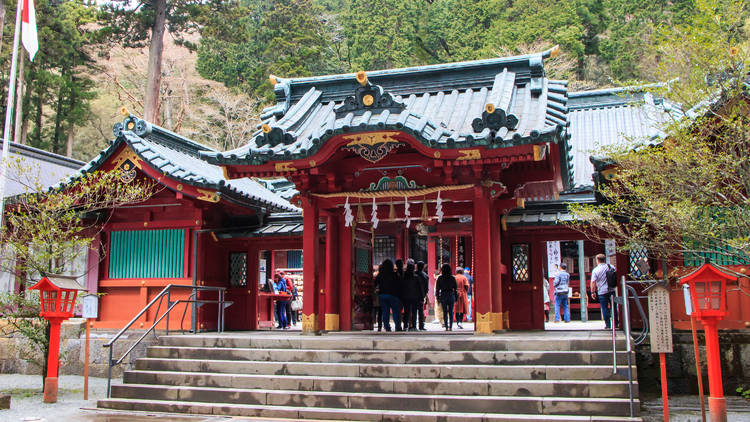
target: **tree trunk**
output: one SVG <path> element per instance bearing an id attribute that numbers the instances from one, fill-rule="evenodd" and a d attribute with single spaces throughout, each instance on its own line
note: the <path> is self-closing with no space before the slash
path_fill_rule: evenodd
<path id="1" fill-rule="evenodd" d="M 61 150 L 62 124 L 63 113 L 64 91 L 65 82 L 63 82 L 58 91 L 58 95 L 56 108 L 55 115 L 55 126 L 53 140 L 52 151 L 57 154 L 60 154 Z M 63 81 L 66 79 L 66 76 L 63 72 Z"/>
<path id="2" fill-rule="evenodd" d="M 25 62 L 24 55 L 20 55 L 19 60 L 16 100 L 15 111 L 15 123 L 13 126 L 13 137 L 15 143 L 23 143 L 22 134 L 20 129 L 23 119 L 23 109 L 24 87 L 24 72 Z"/>
<path id="3" fill-rule="evenodd" d="M 37 146 L 42 146 L 42 133 L 43 113 L 44 101 L 42 93 L 38 93 L 36 100 L 37 100 L 37 106 L 35 119 L 36 129 L 36 138 Z"/>
<path id="4" fill-rule="evenodd" d="M 6 14 L 5 2 L 2 0 L 0 0 L 0 50 L 1 52 L 3 34 L 4 30 L 4 22 Z"/>
<path id="5" fill-rule="evenodd" d="M 159 124 L 159 103 L 162 67 L 163 43 L 163 39 L 166 28 L 166 0 L 156 0 L 154 3 L 155 18 L 151 36 L 147 74 L 147 81 L 144 104 L 144 119 L 155 124 Z"/>
<path id="6" fill-rule="evenodd" d="M 74 124 L 71 120 L 69 123 L 67 136 L 66 155 L 68 157 L 72 157 L 75 128 Z M 68 109 L 70 113 L 72 116 L 76 101 L 75 89 L 71 89 L 69 97 L 69 105 Z M 71 88 L 75 83 L 75 76 L 71 76 Z"/>

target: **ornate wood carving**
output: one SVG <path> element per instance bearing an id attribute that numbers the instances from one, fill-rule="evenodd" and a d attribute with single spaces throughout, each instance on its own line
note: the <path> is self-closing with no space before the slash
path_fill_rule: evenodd
<path id="1" fill-rule="evenodd" d="M 209 190 L 201 189 L 198 188 L 196 189 L 198 193 L 197 199 L 209 202 L 215 203 L 219 202 L 219 197 L 217 193 L 217 192 Z"/>
<path id="2" fill-rule="evenodd" d="M 338 118 L 339 117 L 348 113 L 362 111 L 372 109 L 387 109 L 394 113 L 399 113 L 405 109 L 406 105 L 391 94 L 387 92 L 380 86 L 373 85 L 366 79 L 364 84 L 356 88 L 354 95 L 347 97 L 341 105 L 337 106 L 334 110 Z"/>
<path id="3" fill-rule="evenodd" d="M 397 176 L 392 178 L 385 176 L 376 182 L 371 183 L 367 189 L 363 189 L 362 191 L 374 192 L 377 191 L 388 191 L 409 190 L 426 188 L 424 185 L 417 185 L 414 180 L 409 181 L 409 180 L 402 176 Z"/>
<path id="4" fill-rule="evenodd" d="M 297 171 L 297 168 L 291 166 L 291 162 L 281 162 L 279 163 L 275 163 L 275 171 L 278 172 L 292 172 Z"/>
<path id="5" fill-rule="evenodd" d="M 470 149 L 466 150 L 460 150 L 458 151 L 461 155 L 456 159 L 460 161 L 463 160 L 470 160 L 481 159 L 481 153 L 479 149 Z"/>
<path id="6" fill-rule="evenodd" d="M 344 140 L 349 141 L 342 149 L 352 151 L 368 161 L 375 163 L 387 156 L 393 149 L 405 145 L 396 138 L 397 131 L 384 131 L 380 132 L 372 132 L 342 136 Z"/>

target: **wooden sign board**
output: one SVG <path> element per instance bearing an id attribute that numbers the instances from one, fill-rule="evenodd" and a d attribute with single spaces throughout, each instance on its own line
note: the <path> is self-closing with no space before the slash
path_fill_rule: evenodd
<path id="1" fill-rule="evenodd" d="M 651 353 L 673 353 L 672 331 L 671 319 L 669 290 L 661 284 L 651 287 L 648 291 L 648 303 Z"/>
<path id="2" fill-rule="evenodd" d="M 98 299 L 97 295 L 89 294 L 82 297 L 83 302 L 82 311 L 82 317 L 89 319 L 96 319 L 98 316 Z"/>

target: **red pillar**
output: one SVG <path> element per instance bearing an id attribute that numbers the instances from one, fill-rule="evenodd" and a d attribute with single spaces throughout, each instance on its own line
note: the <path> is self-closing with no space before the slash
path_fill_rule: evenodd
<path id="1" fill-rule="evenodd" d="M 318 279 L 319 239 L 319 231 L 318 227 L 319 223 L 319 212 L 316 204 L 313 198 L 309 197 L 302 197 L 303 221 L 303 305 L 302 328 L 303 332 L 314 332 L 319 330 L 318 321 L 316 312 L 320 309 L 319 298 L 319 288 L 320 284 Z"/>
<path id="2" fill-rule="evenodd" d="M 502 289 L 502 279 L 501 275 L 502 269 L 501 238 L 501 225 L 499 211 L 495 205 L 490 210 L 489 222 L 491 265 L 491 279 L 492 327 L 493 331 L 506 329 L 503 324 Z M 475 262 L 477 262 L 476 257 L 476 250 L 475 253 Z"/>
<path id="3" fill-rule="evenodd" d="M 47 376 L 45 380 L 43 401 L 46 403 L 56 403 L 57 399 L 58 387 L 59 350 L 60 344 L 60 333 L 61 323 L 63 319 L 59 318 L 49 318 L 50 328 L 50 335 L 48 357 Z"/>
<path id="4" fill-rule="evenodd" d="M 708 369 L 709 381 L 709 411 L 712 422 L 726 422 L 727 420 L 725 397 L 723 395 L 723 390 L 721 370 L 721 361 L 717 325 L 717 320 L 713 318 L 706 318 L 702 320 L 704 326 L 706 350 L 706 357 Z"/>
<path id="5" fill-rule="evenodd" d="M 475 285 L 476 324 L 475 332 L 484 334 L 492 332 L 492 295 L 491 280 L 492 276 L 491 267 L 491 232 L 490 228 L 491 221 L 490 217 L 491 203 L 487 189 L 482 187 L 475 187 L 474 192 L 472 228 L 473 232 L 472 236 L 475 260 L 474 275 Z"/>
<path id="6" fill-rule="evenodd" d="M 339 239 L 337 256 L 339 269 L 337 282 L 339 305 L 339 330 L 348 331 L 352 329 L 352 297 L 351 293 L 352 279 L 352 241 L 353 227 L 341 227 L 339 231 Z"/>
<path id="7" fill-rule="evenodd" d="M 438 265 L 436 251 L 437 245 L 439 245 L 439 237 L 428 237 L 427 247 L 428 259 L 426 271 L 429 279 L 430 280 L 428 284 L 429 288 L 429 292 L 428 294 L 429 300 L 433 307 L 435 306 L 435 297 L 434 299 L 435 290 L 434 286 L 436 280 L 433 275 L 437 269 Z"/>
<path id="8" fill-rule="evenodd" d="M 325 287 L 324 291 L 325 309 L 324 325 L 323 329 L 327 331 L 338 331 L 340 328 L 340 316 L 338 312 L 338 306 L 339 280 L 338 273 L 339 267 L 336 261 L 338 257 L 337 251 L 339 250 L 338 243 L 339 220 L 336 215 L 329 212 L 326 216 L 326 266 Z"/>
<path id="9" fill-rule="evenodd" d="M 251 281 L 256 279 L 251 275 L 259 273 L 259 250 L 255 248 L 251 248 L 248 252 L 247 273 L 249 275 L 247 278 L 248 282 L 247 286 L 248 292 L 246 310 L 246 315 L 249 323 L 248 324 L 250 330 L 258 330 L 258 304 L 259 283 L 261 283 L 265 283 L 265 280 L 259 280 L 258 284 Z M 266 269 L 269 268 L 267 263 Z"/>

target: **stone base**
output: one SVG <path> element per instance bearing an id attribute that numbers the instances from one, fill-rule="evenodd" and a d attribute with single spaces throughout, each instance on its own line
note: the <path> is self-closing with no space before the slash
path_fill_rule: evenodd
<path id="1" fill-rule="evenodd" d="M 491 334 L 493 329 L 492 324 L 492 317 L 491 312 L 487 312 L 483 314 L 478 312 L 477 311 L 476 316 L 477 320 L 475 326 L 475 332 L 478 334 Z"/>
<path id="2" fill-rule="evenodd" d="M 11 403 L 11 396 L 9 395 L 0 395 L 0 410 L 10 409 Z"/>
<path id="3" fill-rule="evenodd" d="M 312 332 L 316 332 L 319 330 L 317 316 L 316 314 L 302 314 L 302 331 L 308 333 Z"/>
<path id="4" fill-rule="evenodd" d="M 57 403 L 58 385 L 58 377 L 47 377 L 45 380 L 44 391 L 44 395 L 43 399 L 44 403 Z"/>

